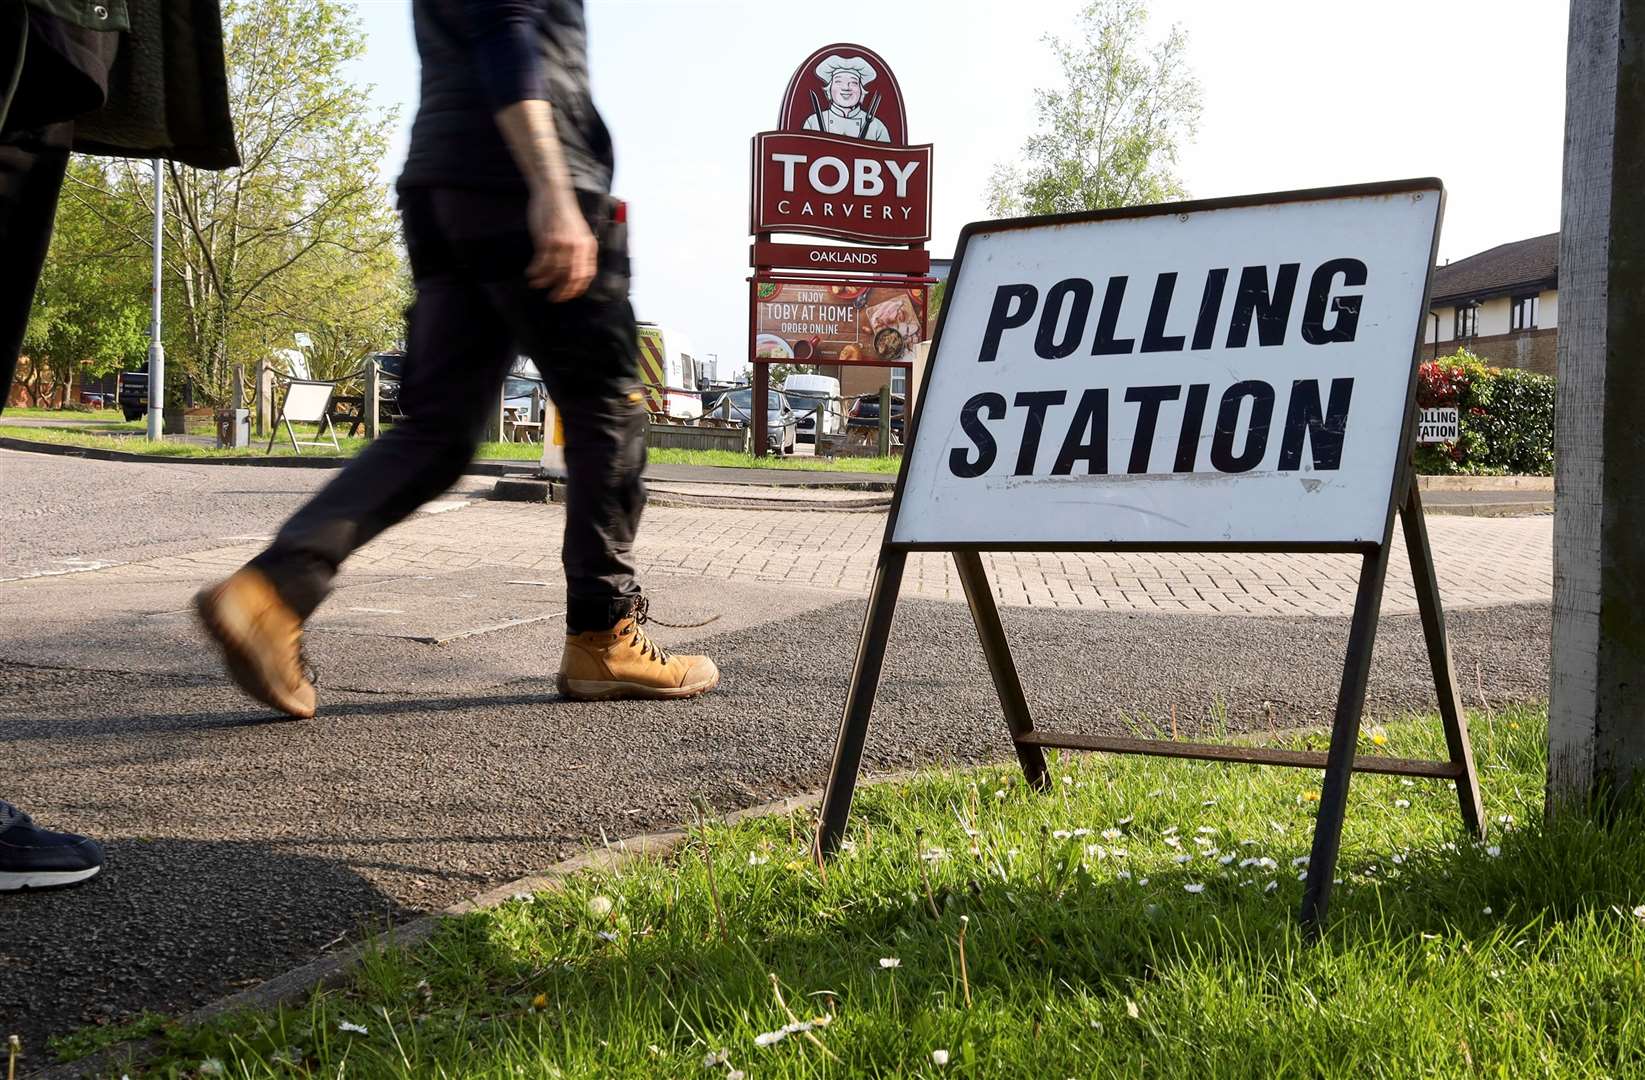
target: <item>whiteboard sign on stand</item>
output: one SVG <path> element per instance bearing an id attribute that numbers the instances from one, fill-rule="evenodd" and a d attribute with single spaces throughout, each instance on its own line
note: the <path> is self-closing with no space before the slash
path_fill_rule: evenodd
<path id="1" fill-rule="evenodd" d="M 1418 355 L 1444 199 L 1441 182 L 1427 179 L 971 224 L 961 235 L 876 570 L 817 834 L 819 858 L 835 850 L 843 837 L 903 572 L 911 551 L 944 551 L 953 556 L 1019 761 L 1031 786 L 1048 788 L 1047 747 L 1324 769 L 1324 779 L 1300 917 L 1311 930 L 1321 926 L 1333 881 L 1350 777 L 1355 770 L 1453 780 L 1466 825 L 1483 836 L 1484 818 L 1419 496 L 1411 471 Z M 1351 552 L 1362 559 L 1329 752 L 1036 730 L 981 555 L 982 551 Z M 1442 762 L 1354 756 L 1396 513 L 1402 526 L 1450 756 Z"/>

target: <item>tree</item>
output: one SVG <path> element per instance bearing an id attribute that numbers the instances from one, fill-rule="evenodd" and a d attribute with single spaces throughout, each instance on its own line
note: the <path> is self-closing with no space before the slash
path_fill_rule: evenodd
<path id="1" fill-rule="evenodd" d="M 999 216 L 1057 213 L 1161 202 L 1187 194 L 1175 170 L 1180 142 L 1192 137 L 1200 112 L 1200 88 L 1185 63 L 1186 34 L 1174 25 L 1164 39 L 1149 49 L 1144 38 L 1148 15 L 1145 0 L 1092 0 L 1079 15 L 1080 33 L 1072 40 L 1047 37 L 1063 75 L 1062 89 L 1037 91 L 1038 130 L 1025 142 L 1020 163 L 1003 163 L 997 167 L 989 189 L 990 211 Z"/>
<path id="2" fill-rule="evenodd" d="M 105 164 L 95 159 L 76 158 L 71 164 L 67 189 L 60 201 L 51 246 L 41 272 L 25 334 L 23 351 L 29 358 L 30 395 L 40 401 L 45 380 L 47 397 L 61 393 L 63 406 L 71 404 L 68 396 L 77 370 L 96 378 L 141 363 L 146 351 L 149 314 L 140 254 L 136 257 L 122 235 L 106 228 L 96 195 L 106 183 Z"/>
<path id="3" fill-rule="evenodd" d="M 389 247 L 359 261 L 331 254 L 319 259 L 290 299 L 306 306 L 281 313 L 295 324 L 303 325 L 308 343 L 302 350 L 309 378 L 339 380 L 358 370 L 369 355 L 391 349 L 403 340 L 405 332 L 404 311 L 412 300 L 413 287 L 395 248 Z"/>
<path id="4" fill-rule="evenodd" d="M 338 290 L 351 265 L 375 283 L 384 262 L 399 264 L 393 214 L 378 172 L 394 115 L 368 109 L 362 89 L 345 78 L 345 68 L 363 52 L 364 40 L 350 9 L 338 0 L 235 0 L 224 7 L 230 101 L 242 166 L 221 172 L 165 164 L 167 350 L 178 374 L 192 379 L 209 404 L 229 398 L 233 364 L 249 363 L 295 345 L 295 333 L 317 334 L 311 320 L 321 311 L 381 327 L 385 311 L 403 307 L 397 294 L 371 285 Z M 146 163 L 127 162 L 114 186 L 126 200 L 106 223 L 140 238 L 153 210 Z"/>

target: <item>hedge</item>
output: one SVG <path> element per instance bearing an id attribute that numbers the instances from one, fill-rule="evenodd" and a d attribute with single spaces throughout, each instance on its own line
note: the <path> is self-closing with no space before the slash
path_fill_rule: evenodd
<path id="1" fill-rule="evenodd" d="M 1520 369 L 1490 367 L 1464 348 L 1452 355 L 1420 365 L 1417 401 L 1421 407 L 1457 406 L 1459 414 L 1460 437 L 1453 443 L 1419 446 L 1415 453 L 1416 469 L 1422 474 L 1552 474 L 1553 458 L 1554 378 Z"/>

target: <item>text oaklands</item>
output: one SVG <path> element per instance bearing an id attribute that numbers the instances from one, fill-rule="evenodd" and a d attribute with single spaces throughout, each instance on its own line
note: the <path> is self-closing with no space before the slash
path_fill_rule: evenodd
<path id="1" fill-rule="evenodd" d="M 1229 267 L 1209 270 L 1194 299 L 1178 299 L 1178 273 L 1159 273 L 1154 282 L 1142 338 L 1116 336 L 1130 281 L 1124 274 L 1108 278 L 1093 322 L 1097 287 L 1087 278 L 1063 278 L 1043 293 L 1031 283 L 1003 284 L 996 289 L 976 362 L 997 362 L 1002 350 L 1027 350 L 1044 360 L 1170 353 L 1285 346 L 1302 264 L 1283 263 L 1272 276 L 1267 265 L 1238 269 L 1229 318 L 1221 322 L 1225 294 L 1235 273 Z M 1212 382 L 1130 386 L 1122 391 L 1124 407 L 1135 407 L 1129 455 L 1114 469 L 1134 473 L 1195 471 L 1210 404 Z M 1024 410 L 1022 432 L 1010 473 L 1019 476 L 1034 475 L 1049 410 L 1069 403 L 1069 389 L 1019 391 L 1009 403 L 1000 392 L 978 392 L 963 405 L 958 423 L 972 445 L 950 450 L 949 469 L 960 478 L 982 477 L 996 465 L 1000 446 L 989 424 L 1005 419 L 1009 407 Z M 1302 469 L 1305 449 L 1312 470 L 1339 470 L 1354 382 L 1353 377 L 1332 377 L 1322 394 L 1321 379 L 1297 379 L 1289 386 L 1279 441 L 1278 472 Z M 1255 469 L 1267 456 L 1277 397 L 1275 386 L 1261 380 L 1242 380 L 1223 388 L 1214 410 L 1208 463 L 1219 473 L 1240 473 Z M 1308 278 L 1300 327 L 1301 342 L 1314 347 L 1354 341 L 1364 293 L 1343 293 L 1367 284 L 1366 264 L 1350 257 L 1321 263 Z M 1080 463 L 1088 473 L 1109 473 L 1109 427 L 1111 390 L 1103 386 L 1078 393 L 1049 473 L 1069 476 Z M 1151 460 L 1162 404 L 1183 401 L 1177 440 L 1169 461 Z M 1168 334 L 1168 326 L 1191 332 Z"/>

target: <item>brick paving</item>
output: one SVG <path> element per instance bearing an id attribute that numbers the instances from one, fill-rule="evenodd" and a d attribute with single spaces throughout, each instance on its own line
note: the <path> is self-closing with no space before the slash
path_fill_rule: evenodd
<path id="1" fill-rule="evenodd" d="M 1264 616 L 1341 615 L 1351 612 L 1359 558 L 1339 555 L 1092 553 L 1012 553 L 987 555 L 999 602 L 1005 605 L 1147 612 L 1223 613 Z M 885 520 L 882 514 L 655 507 L 647 512 L 636 557 L 646 574 L 734 579 L 859 594 L 867 593 Z M 415 517 L 359 551 L 347 572 L 385 576 L 486 565 L 557 576 L 563 515 L 556 506 L 475 501 L 457 511 Z M 1483 518 L 1435 516 L 1428 521 L 1444 598 L 1451 608 L 1548 601 L 1552 594 L 1551 517 Z M 201 579 L 235 567 L 259 548 L 258 542 L 246 541 L 187 555 L 91 571 L 110 578 Z M 964 596 L 948 555 L 921 553 L 912 557 L 905 576 L 904 595 L 958 601 Z M 1405 552 L 1397 532 L 1384 608 L 1388 613 L 1416 610 Z"/>

